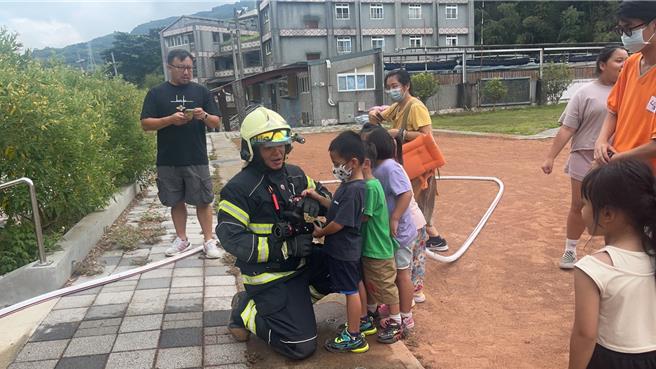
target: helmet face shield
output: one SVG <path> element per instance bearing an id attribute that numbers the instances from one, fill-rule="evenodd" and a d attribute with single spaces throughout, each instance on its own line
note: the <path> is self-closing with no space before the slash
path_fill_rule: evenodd
<path id="1" fill-rule="evenodd" d="M 268 147 L 291 144 L 290 130 L 286 129 L 279 129 L 262 133 L 255 136 L 251 139 L 251 145 L 260 145 Z"/>

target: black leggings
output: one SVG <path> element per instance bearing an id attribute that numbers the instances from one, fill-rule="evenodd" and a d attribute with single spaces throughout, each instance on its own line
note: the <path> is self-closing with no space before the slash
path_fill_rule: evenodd
<path id="1" fill-rule="evenodd" d="M 597 343 L 591 359 L 586 369 L 656 369 L 656 351 L 634 354 L 623 353 L 610 350 L 598 344 Z"/>

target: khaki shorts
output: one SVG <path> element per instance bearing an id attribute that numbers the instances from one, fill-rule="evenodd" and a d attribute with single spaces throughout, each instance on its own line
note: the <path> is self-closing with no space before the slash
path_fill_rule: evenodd
<path id="1" fill-rule="evenodd" d="M 569 175 L 573 179 L 582 182 L 586 174 L 590 171 L 594 157 L 594 150 L 581 150 L 570 153 L 570 155 L 566 165 L 565 164 L 564 172 Z"/>
<path id="2" fill-rule="evenodd" d="M 208 165 L 177 166 L 157 166 L 157 179 L 158 195 L 161 202 L 164 206 L 172 207 L 183 201 L 190 205 L 199 205 L 212 203 L 214 196 L 212 188 L 212 183 Z"/>
<path id="3" fill-rule="evenodd" d="M 362 256 L 361 260 L 364 280 L 368 296 L 368 304 L 375 302 L 379 304 L 399 304 L 399 299 L 398 289 L 395 283 L 396 275 L 396 267 L 394 259 L 375 259 Z"/>

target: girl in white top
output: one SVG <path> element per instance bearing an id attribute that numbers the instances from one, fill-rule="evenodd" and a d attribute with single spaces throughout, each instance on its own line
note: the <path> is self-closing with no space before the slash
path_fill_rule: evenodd
<path id="1" fill-rule="evenodd" d="M 576 246 L 585 228 L 584 224 L 581 218 L 581 203 L 580 194 L 581 182 L 591 167 L 594 154 L 594 145 L 607 114 L 607 99 L 611 89 L 617 80 L 624 62 L 628 57 L 627 50 L 617 46 L 609 46 L 600 51 L 596 63 L 597 79 L 584 85 L 572 96 L 559 120 L 561 126 L 556 136 L 541 168 L 545 174 L 550 174 L 553 168 L 554 160 L 571 138 L 570 156 L 564 170 L 571 179 L 571 203 L 567 218 L 565 249 L 559 263 L 560 268 L 567 269 L 572 269 L 576 260 Z"/>
<path id="2" fill-rule="evenodd" d="M 656 368 L 656 284 L 654 256 L 656 252 L 656 183 L 650 166 L 643 162 L 634 160 L 618 160 L 591 171 L 582 181 L 583 219 L 590 234 L 604 236 L 606 246 L 594 254 L 583 258 L 575 264 L 575 319 L 570 342 L 569 369 L 624 368 Z"/>

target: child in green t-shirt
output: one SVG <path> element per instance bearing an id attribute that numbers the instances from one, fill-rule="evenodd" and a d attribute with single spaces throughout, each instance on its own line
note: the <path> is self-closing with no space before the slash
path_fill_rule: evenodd
<path id="1" fill-rule="evenodd" d="M 395 283 L 396 278 L 395 251 L 398 245 L 390 233 L 389 216 L 384 191 L 379 180 L 374 177 L 372 163 L 376 163 L 376 149 L 374 145 L 365 142 L 365 158 L 362 168 L 365 181 L 365 197 L 364 220 L 362 227 L 363 244 L 362 249 L 362 258 L 363 278 L 367 293 L 366 299 L 368 311 L 373 314 L 377 308 L 377 304 L 385 304 L 389 307 L 390 317 L 381 320 L 381 330 L 378 334 L 378 341 L 384 343 L 393 343 L 399 340 L 403 335 L 402 322 L 400 313 L 399 296 L 398 289 Z M 363 311 L 363 315 L 368 313 Z"/>

